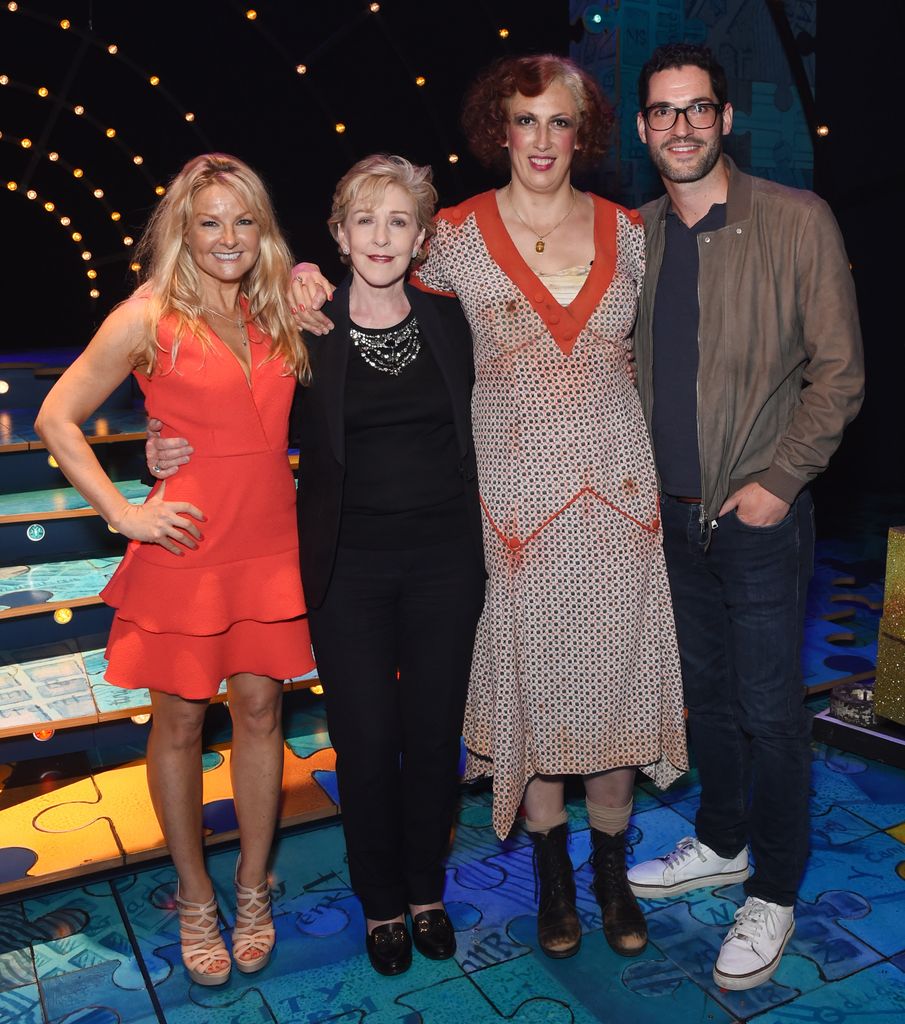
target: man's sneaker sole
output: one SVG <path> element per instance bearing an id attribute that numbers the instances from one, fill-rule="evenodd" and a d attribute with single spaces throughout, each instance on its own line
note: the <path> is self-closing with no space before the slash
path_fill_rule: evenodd
<path id="1" fill-rule="evenodd" d="M 795 930 L 795 923 L 793 919 L 774 958 L 767 964 L 758 970 L 744 975 L 724 975 L 714 965 L 713 974 L 714 982 L 722 989 L 737 991 L 753 988 L 765 982 L 770 979 L 779 965 L 787 944 Z"/>
<path id="2" fill-rule="evenodd" d="M 667 885 L 659 885 L 633 882 L 629 874 L 629 884 L 633 892 L 637 897 L 651 899 L 664 898 L 703 888 L 720 886 L 744 881 L 749 877 L 750 869 L 747 865 L 744 869 L 699 877 Z"/>

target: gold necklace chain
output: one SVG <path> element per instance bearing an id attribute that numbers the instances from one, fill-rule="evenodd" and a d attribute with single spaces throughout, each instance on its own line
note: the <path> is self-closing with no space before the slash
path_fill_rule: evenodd
<path id="1" fill-rule="evenodd" d="M 545 250 L 545 246 L 544 239 L 550 235 L 569 218 L 574 208 L 576 200 L 576 195 L 574 187 L 570 185 L 571 199 L 571 204 L 566 214 L 551 228 L 546 232 L 541 234 L 529 224 L 524 219 L 519 213 L 511 197 L 511 182 L 507 187 L 507 197 L 509 201 L 511 209 L 519 221 L 533 234 L 538 237 L 535 246 L 535 250 L 538 254 L 542 254 Z"/>
<path id="2" fill-rule="evenodd" d="M 248 346 L 248 335 L 246 325 L 248 321 L 243 317 L 235 319 L 214 309 L 202 305 L 200 308 L 205 312 L 219 317 L 225 320 L 240 330 L 243 348 Z"/>
<path id="3" fill-rule="evenodd" d="M 235 318 L 231 317 L 212 308 L 202 306 L 201 309 L 205 312 L 210 313 L 230 322 L 234 327 L 242 327 L 246 322 L 244 317 Z"/>

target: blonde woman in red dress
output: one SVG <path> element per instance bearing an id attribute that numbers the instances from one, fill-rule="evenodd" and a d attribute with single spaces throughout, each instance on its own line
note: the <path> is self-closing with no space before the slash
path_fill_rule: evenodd
<path id="1" fill-rule="evenodd" d="M 172 182 L 149 224 L 141 250 L 148 280 L 108 316 L 80 358 L 64 374 L 43 405 L 35 426 L 68 478 L 111 526 L 131 540 L 125 558 L 101 596 L 116 609 L 108 646 L 107 680 L 119 686 L 150 689 L 153 714 L 146 759 L 151 797 L 178 875 L 177 902 L 183 961 L 192 980 L 205 986 L 225 983 L 233 961 L 240 972 L 253 973 L 267 965 L 274 943 L 267 870 L 282 780 L 281 682 L 313 668 L 299 572 L 294 483 L 286 455 L 289 412 L 297 380 L 307 375 L 308 359 L 283 294 L 291 260 L 262 181 L 247 165 L 230 156 L 211 154 L 192 159 Z M 148 412 L 196 443 L 192 463 L 175 479 L 158 482 L 144 506 L 129 505 L 108 477 L 78 426 L 132 373 L 145 396 Z M 235 879 L 237 906 L 231 959 L 219 930 L 217 904 L 203 858 L 201 734 L 206 708 L 226 677 L 233 730 L 231 773 L 241 841 Z"/>

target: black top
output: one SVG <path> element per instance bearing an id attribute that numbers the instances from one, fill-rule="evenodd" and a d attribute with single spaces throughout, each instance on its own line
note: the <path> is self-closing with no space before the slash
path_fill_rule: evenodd
<path id="1" fill-rule="evenodd" d="M 310 609 L 320 607 L 326 597 L 335 563 L 347 480 L 345 399 L 349 365 L 360 358 L 350 338 L 349 281 L 339 286 L 324 311 L 334 322 L 335 330 L 325 337 L 306 337 L 312 373 L 309 385 L 297 387 L 290 432 L 300 448 L 298 501 L 299 553 L 306 601 Z M 464 497 L 466 528 L 475 561 L 483 567 L 482 525 L 477 482 L 477 468 L 471 433 L 471 393 L 474 376 L 472 340 L 466 319 L 457 300 L 426 293 L 406 283 L 404 290 L 419 326 L 423 352 L 429 351 L 439 370 L 450 405 L 456 443 L 455 457 Z"/>
<path id="2" fill-rule="evenodd" d="M 461 536 L 467 529 L 463 480 L 459 468 L 458 447 L 449 392 L 430 349 L 422 344 L 415 359 L 397 375 L 371 367 L 355 346 L 350 352 L 346 376 L 344 410 L 346 471 L 339 545 L 357 548 L 403 548 L 435 543 L 451 536 Z M 354 326 L 360 334 L 379 336 L 383 331 Z M 402 327 L 415 317 L 413 312 L 392 330 Z"/>
<path id="3" fill-rule="evenodd" d="M 701 495 L 700 463 L 697 430 L 697 388 L 699 315 L 698 272 L 699 268 L 698 235 L 726 226 L 726 204 L 714 204 L 705 216 L 689 229 L 672 210 L 667 214 L 665 228 L 665 245 L 653 308 L 653 398 L 651 432 L 656 464 L 662 490 L 670 494 L 696 497 Z"/>

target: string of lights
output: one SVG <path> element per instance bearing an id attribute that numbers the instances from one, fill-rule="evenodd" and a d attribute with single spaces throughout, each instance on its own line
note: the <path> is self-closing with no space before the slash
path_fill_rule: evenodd
<path id="1" fill-rule="evenodd" d="M 56 215 L 60 226 L 66 231 L 70 238 L 79 247 L 81 260 L 88 263 L 92 258 L 92 252 L 85 245 L 83 233 L 76 229 L 72 230 L 72 221 L 70 216 L 65 214 L 58 214 L 58 203 L 50 198 L 42 198 L 35 189 L 29 188 L 24 190 L 19 188 L 19 183 L 13 179 L 8 179 L 5 184 L 7 192 L 21 195 L 27 200 L 35 203 L 43 208 L 46 213 Z M 12 137 L 0 130 L 0 140 L 27 149 L 31 147 L 31 140 L 27 138 L 20 139 Z M 97 277 L 97 270 L 90 265 L 85 272 L 89 280 L 94 281 Z M 93 286 L 89 291 L 91 299 L 97 299 L 100 295 L 99 289 Z M 128 245 L 134 241 L 130 238 Z"/>
<path id="2" fill-rule="evenodd" d="M 196 110 L 189 108 L 167 89 L 163 86 L 160 75 L 142 67 L 123 52 L 117 43 L 104 41 L 91 31 L 79 28 L 68 18 L 56 19 L 32 8 L 12 0 L 4 5 L 7 12 L 27 17 L 46 26 L 62 30 L 115 58 L 141 79 L 149 84 L 168 104 L 174 108 L 182 119 L 198 129 Z M 203 145 L 208 146 L 208 142 L 201 134 Z"/>
<path id="3" fill-rule="evenodd" d="M 58 104 L 84 122 L 90 124 L 104 138 L 113 141 L 120 151 L 124 152 L 133 167 L 138 168 L 144 179 L 156 192 L 157 182 L 145 167 L 144 157 L 124 144 L 116 128 L 107 126 L 87 112 L 84 104 L 72 104 L 65 100 L 57 98 Z M 12 80 L 7 74 L 0 74 L 0 86 L 43 98 L 52 98 L 52 93 L 44 86 L 38 87 Z M 95 191 L 96 198 L 102 197 Z"/>
<path id="4" fill-rule="evenodd" d="M 116 223 L 121 220 L 122 214 L 109 203 L 105 190 L 86 176 L 84 169 L 69 162 L 56 150 L 39 150 L 39 155 L 43 156 L 52 164 L 65 170 L 103 206 L 108 214 L 111 222 Z M 0 138 L 13 144 L 17 144 L 23 149 L 30 150 L 35 146 L 29 137 L 19 138 L 0 132 Z M 123 244 L 128 245 L 132 244 L 128 236 L 120 236 Z"/>
<path id="5" fill-rule="evenodd" d="M 279 37 L 265 27 L 265 20 L 257 8 L 243 8 L 242 12 L 246 21 L 254 25 L 271 46 L 279 52 L 285 61 L 287 68 L 291 67 L 297 76 L 308 76 L 320 55 L 334 49 L 342 37 L 350 33 L 357 23 L 355 19 L 348 19 L 341 30 L 323 40 L 299 62 L 292 65 L 292 59 Z M 384 33 L 386 40 L 396 53 L 397 58 L 405 68 L 409 78 L 419 90 L 428 85 L 428 77 L 423 73 L 413 71 L 391 35 Z M 375 1 L 362 4 L 362 17 L 380 14 L 383 5 Z M 345 135 L 349 129 L 349 122 L 346 118 L 332 119 L 333 131 L 338 135 Z M 496 30 L 496 34 L 500 40 L 507 41 L 510 36 L 510 28 L 500 25 Z M 447 157 L 448 163 L 455 165 L 460 159 L 458 152 L 449 151 Z"/>
<path id="6" fill-rule="evenodd" d="M 149 171 L 143 155 L 125 144 L 117 128 L 105 124 L 86 111 L 85 105 L 54 95 L 46 85 L 36 85 L 15 80 L 3 72 L 0 76 L 0 86 L 13 92 L 34 96 L 42 100 L 49 100 L 95 130 L 99 137 L 112 142 L 157 196 L 163 195 L 166 189 Z M 196 128 L 197 115 L 161 86 L 161 77 L 142 68 L 123 53 L 116 43 L 102 41 L 91 32 L 75 28 L 69 18 L 54 19 L 12 0 L 5 5 L 6 13 L 26 16 L 46 26 L 72 34 L 123 63 L 180 112 L 183 121 Z M 111 205 L 107 190 L 86 174 L 83 167 L 65 160 L 57 149 L 38 149 L 30 136 L 16 137 L 0 131 L 0 139 L 27 151 L 31 150 L 51 163 L 66 170 L 100 203 L 111 223 L 116 224 L 121 220 L 123 201 Z M 19 194 L 41 206 L 49 213 L 55 212 L 58 204 L 54 199 L 40 197 L 36 188 L 21 189 L 14 176 L 6 180 L 6 192 Z M 59 218 L 60 225 L 68 232 L 72 241 L 81 246 L 85 237 L 80 230 L 71 230 L 71 217 L 67 215 Z M 99 299 L 101 292 L 97 286 L 98 268 L 90 264 L 85 272 L 92 284 L 88 296 L 93 300 Z M 134 244 L 134 236 L 117 232 L 119 241 L 128 248 Z M 94 260 L 92 250 L 80 247 L 80 258 L 86 262 Z M 100 263 L 117 261 L 122 257 L 118 255 L 94 261 Z M 140 263 L 132 261 L 129 268 L 134 272 L 140 271 Z"/>
<path id="7" fill-rule="evenodd" d="M 184 125 L 196 132 L 207 150 L 213 149 L 198 126 L 203 117 L 194 104 L 182 103 L 163 81 L 169 73 L 166 53 L 136 61 L 129 52 L 136 44 L 120 37 L 115 27 L 96 34 L 90 8 L 87 25 L 79 25 L 75 19 L 50 15 L 33 3 L 0 2 L 0 14 L 32 22 L 38 31 L 56 32 L 85 45 L 73 56 L 69 74 L 62 82 L 26 82 L 12 66 L 0 73 L 0 85 L 17 95 L 47 101 L 50 113 L 41 131 L 30 131 L 31 125 L 16 125 L 20 138 L 8 132 L 7 142 L 31 153 L 27 168 L 0 172 L 0 183 L 6 180 L 8 189 L 56 210 L 57 199 L 44 196 L 59 189 L 31 181 L 38 159 L 52 163 L 72 177 L 97 202 L 109 227 L 117 229 L 118 242 L 127 249 L 135 242 L 131 234 L 119 228 L 120 223 L 146 218 L 145 205 L 125 198 L 126 177 L 101 168 L 96 156 L 88 159 L 79 148 L 109 142 L 156 197 L 165 194 L 165 186 L 151 168 L 153 145 L 142 151 L 135 144 L 144 125 L 158 127 L 159 119 L 147 120 L 97 114 L 104 104 L 89 94 L 78 96 L 72 84 L 85 51 L 125 67 L 136 81 L 166 101 Z M 335 71 L 335 54 L 355 29 L 373 23 L 385 39 L 416 94 L 423 96 L 434 86 L 442 86 L 449 73 L 432 76 L 430 68 L 413 64 L 388 28 L 383 15 L 398 13 L 400 5 L 375 2 L 361 2 L 358 16 L 344 17 L 336 31 L 299 34 L 310 45 L 293 53 L 287 11 L 270 4 L 259 8 L 233 3 L 239 18 L 281 55 L 274 67 L 284 67 L 292 80 L 305 83 L 305 91 L 318 101 L 329 117 L 327 124 L 337 138 L 350 139 L 353 149 L 360 144 L 363 114 L 360 105 L 346 109 L 355 92 L 338 91 L 327 83 L 324 71 Z M 98 273 L 103 264 L 122 261 L 123 250 L 113 253 L 103 244 L 100 251 L 85 248 L 92 297 L 100 295 Z M 57 111 L 92 129 L 92 139 L 82 143 L 54 137 Z M 448 121 L 433 117 L 430 102 L 423 109 L 450 165 L 456 165 L 461 157 L 444 133 Z M 508 42 L 511 30 L 505 25 L 488 23 L 486 10 L 483 32 Z M 102 64 L 92 69 L 94 82 L 103 81 Z M 134 273 L 141 268 L 134 260 L 129 265 Z M 340 110 L 329 110 L 339 96 Z"/>

